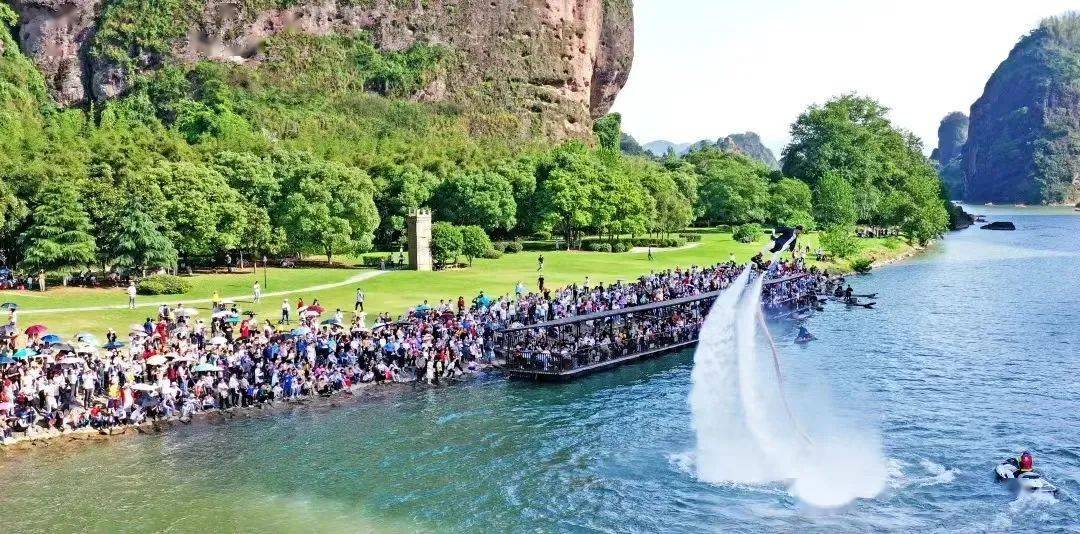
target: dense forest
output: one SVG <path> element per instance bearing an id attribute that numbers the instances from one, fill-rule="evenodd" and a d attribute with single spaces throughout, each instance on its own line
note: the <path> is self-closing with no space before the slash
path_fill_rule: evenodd
<path id="1" fill-rule="evenodd" d="M 220 261 L 227 255 L 346 254 L 399 249 L 407 212 L 420 207 L 432 207 L 441 233 L 454 224 L 474 241 L 560 238 L 581 247 L 585 236 L 597 236 L 615 251 L 624 236 L 647 237 L 670 244 L 690 225 L 742 225 L 752 238 L 762 225 L 805 225 L 843 238 L 859 223 L 898 227 L 913 241 L 924 242 L 941 234 L 948 223 L 939 183 L 917 140 L 890 125 L 885 108 L 870 99 L 847 95 L 808 110 L 796 120 L 782 171 L 716 146 L 664 158 L 623 154 L 625 142 L 616 113 L 596 121 L 593 137 L 552 145 L 540 136 L 526 140 L 502 127 L 498 112 L 483 122 L 451 103 L 421 103 L 407 99 L 444 65 L 451 52 L 436 45 L 419 44 L 394 52 L 381 52 L 364 34 L 316 36 L 286 32 L 267 40 L 262 50 L 270 60 L 248 65 L 209 61 L 167 62 L 135 75 L 126 94 L 107 101 L 62 110 L 50 96 L 44 78 L 5 30 L 0 37 L 0 247 L 6 263 L 27 272 L 119 267 L 138 270 Z M 0 22 L 10 29 L 17 19 L 9 7 L 0 5 Z M 105 27 L 96 45 L 107 55 L 114 35 Z"/>

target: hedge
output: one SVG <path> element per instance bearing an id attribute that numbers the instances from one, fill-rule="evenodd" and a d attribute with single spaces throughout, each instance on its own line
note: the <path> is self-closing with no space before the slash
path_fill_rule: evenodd
<path id="1" fill-rule="evenodd" d="M 605 243 L 614 246 L 614 244 L 622 244 L 627 251 L 632 247 L 646 247 L 651 246 L 659 248 L 671 248 L 683 246 L 688 242 L 682 235 L 663 238 L 645 237 L 626 238 L 624 236 L 613 241 L 609 239 L 605 238 L 590 237 L 582 239 L 582 248 L 586 250 L 593 250 L 588 247 L 593 243 Z"/>
<path id="2" fill-rule="evenodd" d="M 139 281 L 137 285 L 137 293 L 143 295 L 170 295 L 188 293 L 191 289 L 191 283 L 177 276 L 165 274 L 159 274 L 150 276 Z"/>
<path id="3" fill-rule="evenodd" d="M 610 243 L 602 242 L 597 242 L 593 241 L 595 242 L 583 243 L 584 249 L 588 251 L 595 252 L 603 252 L 608 253 L 612 252 L 612 246 Z"/>
<path id="4" fill-rule="evenodd" d="M 556 251 L 556 244 L 552 241 L 525 241 L 523 242 L 515 242 L 521 245 L 521 250 L 528 251 Z M 506 251 L 510 251 L 510 245 Z"/>

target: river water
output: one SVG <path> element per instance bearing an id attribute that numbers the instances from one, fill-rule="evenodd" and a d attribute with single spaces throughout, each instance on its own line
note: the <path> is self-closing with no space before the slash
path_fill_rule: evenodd
<path id="1" fill-rule="evenodd" d="M 568 384 L 542 386 L 490 377 L 461 386 L 380 395 L 333 409 L 308 409 L 214 425 L 194 425 L 162 434 L 73 449 L 48 448 L 0 460 L 0 528 L 3 532 L 232 531 L 323 532 L 422 531 L 478 532 L 951 531 L 1066 531 L 1080 524 L 1080 217 L 1063 210 L 978 208 L 974 210 L 1017 222 L 1018 232 L 966 231 L 954 234 L 928 253 L 853 280 L 858 292 L 880 292 L 876 311 L 831 306 L 806 324 L 820 339 L 803 348 L 783 341 L 781 349 L 789 381 L 836 407 L 839 414 L 877 430 L 888 471 L 886 487 L 878 496 L 834 509 L 816 509 L 792 497 L 784 485 L 705 484 L 693 475 L 694 436 L 688 400 L 693 355 L 689 352 L 625 367 Z M 1014 498 L 993 481 L 991 470 L 1000 459 L 1025 447 L 1036 455 L 1037 467 L 1064 491 L 1058 499 Z M 843 460 L 820 469 L 840 472 Z M 790 341 L 792 335 L 781 328 L 773 332 Z"/>

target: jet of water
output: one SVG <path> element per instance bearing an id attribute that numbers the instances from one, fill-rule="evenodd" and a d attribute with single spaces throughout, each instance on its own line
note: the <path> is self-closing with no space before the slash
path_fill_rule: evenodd
<path id="1" fill-rule="evenodd" d="M 824 507 L 840 506 L 858 498 L 872 498 L 885 487 L 886 465 L 876 433 L 856 428 L 830 414 L 825 399 L 801 398 L 801 415 L 814 421 L 814 436 L 807 437 L 786 401 L 784 385 L 771 357 L 760 357 L 756 342 L 763 275 L 748 284 L 749 273 L 745 270 L 730 288 L 719 296 L 703 325 L 695 354 L 690 403 L 697 440 L 694 457 L 697 478 L 710 483 L 787 483 L 791 494 L 808 504 Z"/>

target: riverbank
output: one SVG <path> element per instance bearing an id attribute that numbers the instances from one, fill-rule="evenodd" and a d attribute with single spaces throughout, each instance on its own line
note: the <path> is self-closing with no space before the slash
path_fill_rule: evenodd
<path id="1" fill-rule="evenodd" d="M 130 424 L 117 425 L 106 429 L 84 428 L 61 431 L 53 429 L 45 430 L 40 429 L 32 435 L 17 436 L 0 442 L 0 461 L 12 455 L 36 449 L 75 447 L 106 442 L 143 435 L 160 434 L 178 426 L 222 424 L 237 420 L 244 420 L 279 415 L 300 410 L 332 409 L 369 399 L 405 394 L 419 387 L 430 388 L 448 387 L 482 377 L 497 369 L 495 365 L 478 363 L 476 368 L 468 371 L 461 377 L 449 379 L 451 384 L 428 386 L 417 380 L 406 382 L 373 382 L 356 384 L 327 395 L 310 395 L 306 397 L 276 401 L 250 406 L 199 412 L 186 419 L 179 416 L 157 418 L 134 425 Z"/>

